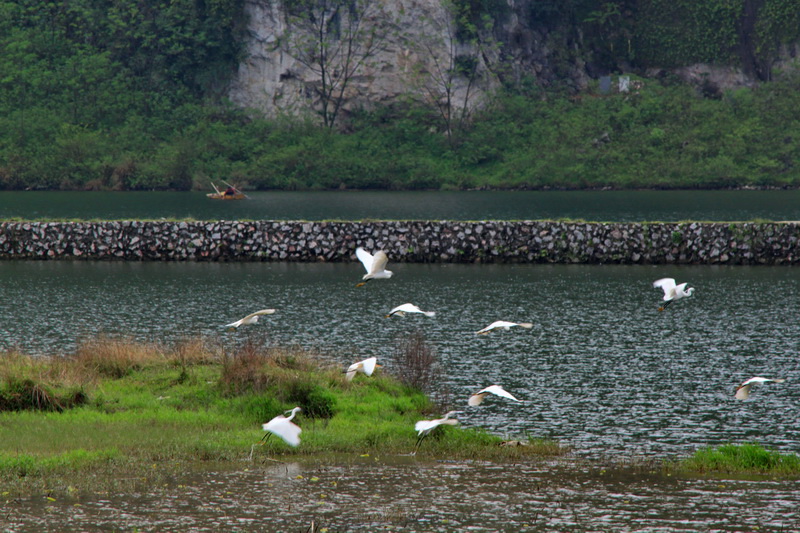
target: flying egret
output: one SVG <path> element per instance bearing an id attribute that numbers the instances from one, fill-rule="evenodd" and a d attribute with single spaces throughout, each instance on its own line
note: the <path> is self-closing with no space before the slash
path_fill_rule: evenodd
<path id="1" fill-rule="evenodd" d="M 406 303 L 396 307 L 389 312 L 386 316 L 386 319 L 394 315 L 403 316 L 407 313 L 419 313 L 423 314 L 428 317 L 433 317 L 436 313 L 432 311 L 422 311 L 419 307 L 415 305 L 410 303 Z"/>
<path id="2" fill-rule="evenodd" d="M 263 430 L 268 431 L 261 440 L 263 441 L 272 434 L 279 436 L 288 444 L 295 447 L 300 444 L 300 440 L 299 436 L 302 429 L 292 422 L 297 412 L 301 412 L 301 407 L 296 407 L 280 415 L 275 417 L 263 425 Z M 290 413 L 288 417 L 284 414 Z"/>
<path id="3" fill-rule="evenodd" d="M 388 279 L 393 275 L 392 271 L 386 270 L 385 268 L 388 262 L 388 257 L 384 251 L 378 251 L 374 256 L 359 246 L 355 252 L 358 259 L 360 260 L 367 272 L 362 278 L 362 281 L 355 286 L 359 287 L 362 286 L 372 279 Z"/>
<path id="4" fill-rule="evenodd" d="M 415 455 L 423 439 L 427 436 L 437 427 L 441 425 L 457 425 L 459 422 L 455 419 L 451 418 L 462 412 L 460 411 L 450 411 L 445 414 L 443 418 L 431 420 L 421 420 L 415 423 L 415 429 L 418 433 L 418 438 L 412 455 Z"/>
<path id="5" fill-rule="evenodd" d="M 349 366 L 346 372 L 346 380 L 351 381 L 358 372 L 363 373 L 368 376 L 371 376 L 375 368 L 382 366 L 377 363 L 377 357 L 371 357 L 355 363 Z"/>
<path id="6" fill-rule="evenodd" d="M 490 393 L 499 396 L 519 402 L 521 401 L 509 393 L 499 385 L 492 385 L 485 388 L 470 396 L 467 405 L 474 406 L 480 405 L 483 401 L 486 395 Z"/>
<path id="7" fill-rule="evenodd" d="M 277 311 L 274 309 L 263 309 L 250 314 L 239 320 L 224 326 L 230 329 L 236 329 L 243 325 L 251 325 L 257 323 L 259 316 L 272 314 Z"/>
<path id="8" fill-rule="evenodd" d="M 662 311 L 671 303 L 679 299 L 692 296 L 695 289 L 693 287 L 687 289 L 688 282 L 677 285 L 675 279 L 671 278 L 663 278 L 653 282 L 653 288 L 662 288 L 664 292 L 663 303 L 657 310 Z"/>
<path id="9" fill-rule="evenodd" d="M 533 327 L 533 323 L 518 323 L 506 321 L 496 321 L 492 323 L 488 326 L 476 332 L 476 334 L 487 334 L 491 331 L 495 329 L 501 329 L 508 330 L 512 327 L 518 326 L 524 328 L 529 329 Z"/>
<path id="10" fill-rule="evenodd" d="M 739 385 L 736 390 L 735 397 L 737 399 L 743 400 L 748 398 L 750 393 L 751 386 L 755 384 L 762 384 L 768 382 L 782 383 L 786 379 L 772 379 L 761 377 L 753 377 L 743 382 L 741 385 Z"/>

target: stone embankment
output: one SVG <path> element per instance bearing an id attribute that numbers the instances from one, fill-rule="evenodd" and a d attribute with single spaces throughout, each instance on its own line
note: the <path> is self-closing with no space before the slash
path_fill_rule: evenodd
<path id="1" fill-rule="evenodd" d="M 65 259 L 163 261 L 257 261 L 331 262 L 353 261 L 355 247 L 361 246 L 370 251 L 385 250 L 393 262 L 468 263 L 474 262 L 670 264 L 787 265 L 800 263 L 800 223 L 595 223 L 548 221 L 488 221 L 466 222 L 430 221 L 369 221 L 359 222 L 241 221 L 112 221 L 108 222 L 7 222 L 0 224 L 0 259 Z"/>

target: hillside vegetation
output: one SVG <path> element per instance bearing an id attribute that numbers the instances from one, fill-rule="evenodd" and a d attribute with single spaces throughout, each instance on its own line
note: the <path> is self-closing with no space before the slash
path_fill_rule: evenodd
<path id="1" fill-rule="evenodd" d="M 629 94 L 600 94 L 596 87 L 579 94 L 542 88 L 534 81 L 512 85 L 492 96 L 487 106 L 450 136 L 445 135 L 434 110 L 409 104 L 353 113 L 343 131 L 331 132 L 311 120 L 256 118 L 225 103 L 225 85 L 241 57 L 242 0 L 127 2 L 80 0 L 68 3 L 19 0 L 0 4 L 0 189 L 103 189 L 128 190 L 208 188 L 210 181 L 226 180 L 251 189 L 362 188 L 397 189 L 655 187 L 671 188 L 758 187 L 798 187 L 800 181 L 800 80 L 787 75 L 753 89 L 719 92 L 692 89 L 667 76 L 656 79 L 633 78 L 642 84 Z M 587 26 L 587 52 L 600 61 L 603 24 L 615 27 L 614 39 L 625 37 L 626 10 L 586 10 L 587 2 L 564 2 L 574 10 L 558 14 L 561 20 L 576 13 Z M 723 17 L 710 45 L 708 39 L 683 43 L 673 61 L 720 56 L 699 54 L 705 50 L 731 49 L 735 42 L 729 18 Z M 651 32 L 638 31 L 639 60 L 655 61 L 652 51 L 675 40 L 675 26 L 651 24 Z M 780 35 L 781 3 L 769 2 L 772 26 L 756 26 L 753 34 L 763 41 L 774 30 L 777 39 L 766 50 L 795 35 Z M 672 20 L 664 2 L 649 2 L 648 13 Z"/>

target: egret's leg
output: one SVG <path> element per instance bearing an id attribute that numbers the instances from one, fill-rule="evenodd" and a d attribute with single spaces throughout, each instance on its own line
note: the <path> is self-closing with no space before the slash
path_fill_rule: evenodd
<path id="1" fill-rule="evenodd" d="M 416 455 L 417 452 L 420 446 L 422 441 L 427 435 L 428 434 L 424 434 L 420 436 L 419 436 L 416 442 L 412 455 Z"/>
<path id="2" fill-rule="evenodd" d="M 259 443 L 265 444 L 269 439 L 271 437 L 272 433 L 268 432 L 260 439 Z"/>

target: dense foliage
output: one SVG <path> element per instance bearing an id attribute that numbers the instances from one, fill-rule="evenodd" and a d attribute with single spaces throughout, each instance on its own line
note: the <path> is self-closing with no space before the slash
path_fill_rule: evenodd
<path id="1" fill-rule="evenodd" d="M 336 132 L 296 119 L 259 120 L 225 104 L 224 89 L 241 53 L 236 34 L 242 21 L 242 0 L 76 0 L 68 2 L 0 1 L 0 189 L 174 189 L 207 188 L 212 180 L 227 180 L 250 188 L 387 188 L 394 189 L 504 187 L 669 187 L 800 186 L 800 80 L 786 76 L 752 90 L 698 92 L 668 78 L 639 80 L 644 85 L 627 94 L 600 94 L 596 89 L 577 95 L 546 93 L 523 83 L 492 96 L 484 110 L 452 132 L 445 132 L 433 109 L 411 105 L 354 113 L 345 122 L 348 131 Z M 672 1 L 606 2 L 572 1 L 531 3 L 531 15 L 548 24 L 574 22 L 581 26 L 597 57 L 611 57 L 666 64 L 692 60 L 726 60 L 736 55 L 731 47 L 741 35 L 742 4 L 725 0 L 706 2 Z M 768 60 L 780 44 L 798 38 L 800 13 L 794 1 L 765 0 L 752 20 L 754 60 Z M 484 14 L 501 18 L 508 15 L 503 3 L 492 0 L 459 0 L 466 21 Z M 712 19 L 720 22 L 679 42 L 675 34 L 684 24 L 677 15 L 683 8 L 700 27 Z"/>
<path id="2" fill-rule="evenodd" d="M 190 147 L 181 142 L 182 129 L 196 123 L 198 114 L 207 114 L 201 103 L 215 100 L 238 61 L 239 46 L 234 38 L 236 21 L 240 24 L 243 0 L 74 0 L 67 2 L 32 0 L 0 1 L 0 180 L 5 187 L 79 188 L 88 186 L 189 188 L 192 179 L 185 162 L 191 159 Z"/>

